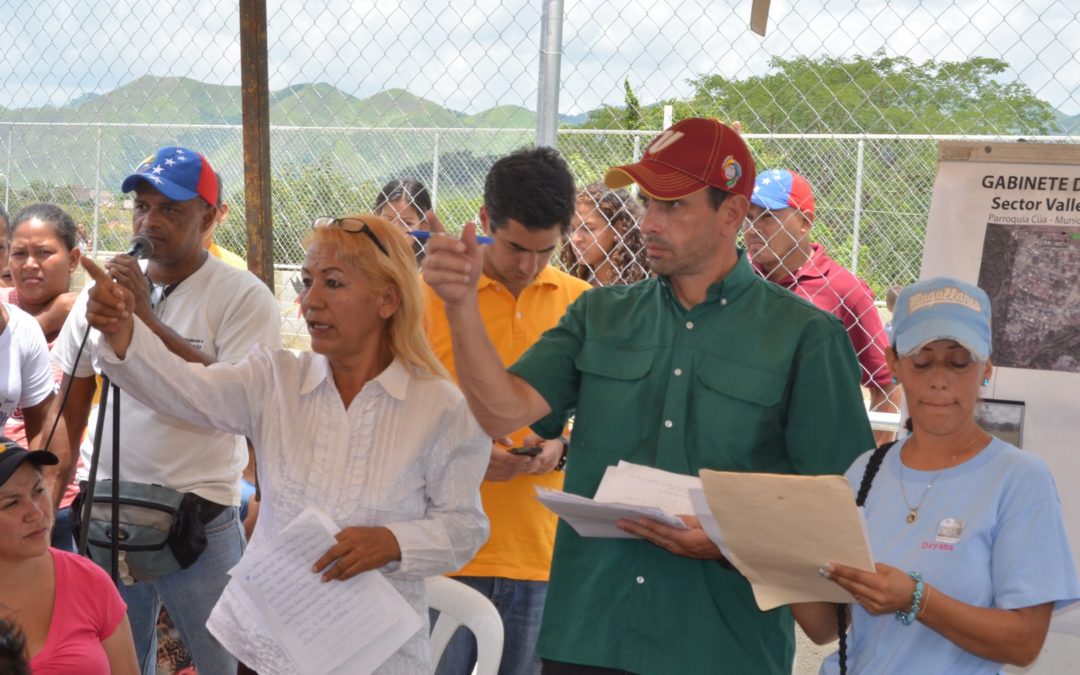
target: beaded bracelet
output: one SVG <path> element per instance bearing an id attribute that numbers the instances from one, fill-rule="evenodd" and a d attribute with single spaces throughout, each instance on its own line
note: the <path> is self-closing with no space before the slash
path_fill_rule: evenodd
<path id="1" fill-rule="evenodd" d="M 925 587 L 921 574 L 917 572 L 912 571 L 907 574 L 915 581 L 915 587 L 913 592 L 911 610 L 907 612 L 898 609 L 895 614 L 896 620 L 906 626 L 915 622 L 919 613 Z"/>

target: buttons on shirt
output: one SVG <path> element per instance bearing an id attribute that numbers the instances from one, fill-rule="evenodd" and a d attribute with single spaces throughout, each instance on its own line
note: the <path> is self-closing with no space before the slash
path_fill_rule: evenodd
<path id="1" fill-rule="evenodd" d="M 726 306 L 727 302 L 727 299 L 725 298 L 721 298 L 720 301 L 720 305 L 722 306 Z"/>
<path id="2" fill-rule="evenodd" d="M 681 376 L 683 372 L 681 368 L 675 368 L 673 372 L 676 377 Z"/>
<path id="3" fill-rule="evenodd" d="M 670 420 L 665 420 L 664 422 L 664 426 L 669 429 L 673 427 L 673 422 Z"/>
<path id="4" fill-rule="evenodd" d="M 522 313 L 520 312 L 516 312 L 515 315 L 516 318 L 520 320 L 521 318 L 522 320 Z"/>
<path id="5" fill-rule="evenodd" d="M 644 584 L 645 580 L 644 576 L 637 576 L 635 582 L 640 585 Z"/>
<path id="6" fill-rule="evenodd" d="M 694 327 L 694 323 L 691 321 L 687 321 L 685 325 L 688 330 L 692 330 Z"/>

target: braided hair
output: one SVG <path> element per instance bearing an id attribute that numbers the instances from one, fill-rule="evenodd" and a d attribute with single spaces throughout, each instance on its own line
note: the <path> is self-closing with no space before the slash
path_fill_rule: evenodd
<path id="1" fill-rule="evenodd" d="M 895 441 L 891 441 L 878 447 L 870 457 L 864 472 L 856 498 L 856 505 L 860 508 L 864 506 L 869 490 L 887 452 L 894 445 Z M 847 650 L 846 637 L 850 612 L 848 604 L 837 604 L 839 646 L 838 651 L 840 675 L 847 675 L 846 654 Z"/>

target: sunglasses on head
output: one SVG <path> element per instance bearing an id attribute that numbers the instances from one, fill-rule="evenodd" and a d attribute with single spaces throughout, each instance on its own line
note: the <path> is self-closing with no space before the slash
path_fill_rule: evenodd
<path id="1" fill-rule="evenodd" d="M 363 219 L 355 217 L 338 218 L 329 216 L 323 216 L 315 219 L 312 223 L 312 229 L 329 228 L 336 227 L 353 234 L 362 233 L 369 237 L 378 249 L 386 256 L 391 257 L 388 251 L 370 227 Z"/>

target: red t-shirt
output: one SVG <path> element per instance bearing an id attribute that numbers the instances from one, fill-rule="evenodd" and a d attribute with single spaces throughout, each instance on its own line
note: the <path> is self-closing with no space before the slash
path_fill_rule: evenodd
<path id="1" fill-rule="evenodd" d="M 41 651 L 31 659 L 30 666 L 34 675 L 68 675 L 73 672 L 82 675 L 110 675 L 110 664 L 101 642 L 112 635 L 126 613 L 126 606 L 108 574 L 88 559 L 77 555 L 50 548 L 55 570 L 56 588 L 53 613 L 46 641 Z"/>
<path id="2" fill-rule="evenodd" d="M 874 301 L 873 293 L 866 283 L 830 258 L 820 244 L 813 242 L 811 259 L 792 276 L 777 282 L 781 286 L 810 301 L 822 310 L 830 312 L 842 321 L 852 343 L 862 370 L 861 385 L 866 386 L 873 382 L 883 387 L 891 382 L 891 374 L 885 360 L 885 351 L 888 346 L 888 339 Z"/>

